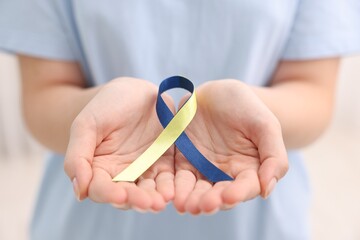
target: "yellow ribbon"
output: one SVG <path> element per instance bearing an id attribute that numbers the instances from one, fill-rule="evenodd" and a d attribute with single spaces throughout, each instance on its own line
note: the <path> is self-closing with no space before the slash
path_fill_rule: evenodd
<path id="1" fill-rule="evenodd" d="M 124 170 L 112 179 L 114 182 L 125 181 L 129 182 L 133 182 L 155 163 L 171 146 L 177 139 L 190 123 L 195 115 L 197 108 L 195 90 L 188 100 L 178 112 L 166 127 L 160 134 L 152 144 L 152 145 Z"/>

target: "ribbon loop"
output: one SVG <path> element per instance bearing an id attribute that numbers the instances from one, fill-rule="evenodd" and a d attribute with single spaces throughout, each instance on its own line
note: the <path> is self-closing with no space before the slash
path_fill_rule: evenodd
<path id="1" fill-rule="evenodd" d="M 152 145 L 131 164 L 114 178 L 113 181 L 128 181 L 133 182 L 157 161 L 174 142 L 176 146 L 192 165 L 211 182 L 225 181 L 233 179 L 213 164 L 202 155 L 187 136 L 185 132 L 186 127 L 189 125 L 195 115 L 197 107 L 196 100 L 196 96 L 193 83 L 189 80 L 180 76 L 174 76 L 166 79 L 160 84 L 157 98 L 156 109 L 158 117 L 164 129 L 156 139 Z M 162 93 L 173 88 L 183 88 L 192 93 L 190 97 L 174 116 L 170 109 L 169 109 L 161 96 Z"/>

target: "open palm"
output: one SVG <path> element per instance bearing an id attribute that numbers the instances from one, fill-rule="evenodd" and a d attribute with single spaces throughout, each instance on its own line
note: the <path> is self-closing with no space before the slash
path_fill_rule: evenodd
<path id="1" fill-rule="evenodd" d="M 175 181 L 175 205 L 179 212 L 189 212 L 194 214 L 215 212 L 220 209 L 225 209 L 233 206 L 237 203 L 251 199 L 259 195 L 266 197 L 279 179 L 287 172 L 287 157 L 280 126 L 276 118 L 252 91 L 249 87 L 239 81 L 233 80 L 221 80 L 209 82 L 199 87 L 196 91 L 198 108 L 195 117 L 186 130 L 187 134 L 194 144 L 205 157 L 236 180 L 232 181 L 224 181 L 213 184 L 205 179 L 184 157 L 180 151 L 176 150 L 175 161 L 176 176 Z"/>
<path id="2" fill-rule="evenodd" d="M 103 87 L 78 116 L 72 127 L 70 140 L 65 162 L 65 169 L 69 176 L 77 178 L 75 183 L 81 199 L 87 197 L 97 202 L 110 203 L 119 208 L 132 208 L 145 211 L 149 210 L 156 211 L 162 210 L 168 201 L 174 197 L 174 147 L 170 148 L 159 160 L 134 183 L 124 182 L 114 183 L 111 179 L 130 164 L 142 153 L 147 149 L 163 129 L 158 120 L 155 109 L 155 105 L 157 94 L 157 87 L 149 82 L 130 78 L 120 78 L 113 81 Z M 168 98 L 164 97 L 170 108 L 174 109 Z"/>

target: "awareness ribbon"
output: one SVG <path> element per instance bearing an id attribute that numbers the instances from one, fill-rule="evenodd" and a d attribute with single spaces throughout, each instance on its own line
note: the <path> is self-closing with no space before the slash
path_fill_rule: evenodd
<path id="1" fill-rule="evenodd" d="M 166 79 L 161 82 L 157 98 L 156 109 L 158 117 L 164 129 L 148 149 L 126 168 L 112 179 L 116 182 L 123 181 L 133 182 L 157 161 L 167 150 L 174 142 L 176 146 L 192 165 L 211 182 L 228 181 L 233 179 L 213 164 L 202 155 L 187 136 L 185 132 L 186 127 L 189 125 L 195 115 L 197 107 L 195 90 L 192 82 L 184 77 L 178 76 L 174 76 Z M 173 88 L 182 88 L 188 90 L 191 94 L 191 96 L 174 116 L 170 109 L 169 109 L 161 96 L 162 93 Z"/>

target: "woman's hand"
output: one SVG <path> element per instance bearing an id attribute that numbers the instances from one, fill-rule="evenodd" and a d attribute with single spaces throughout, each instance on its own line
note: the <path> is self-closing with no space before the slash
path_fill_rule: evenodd
<path id="1" fill-rule="evenodd" d="M 202 154 L 213 163 L 235 179 L 234 181 L 224 181 L 213 184 L 205 179 L 184 157 L 177 149 L 175 156 L 175 167 L 176 171 L 175 184 L 175 206 L 179 212 L 189 212 L 193 214 L 206 213 L 211 213 L 221 209 L 227 209 L 240 202 L 244 202 L 261 194 L 265 198 L 269 195 L 278 180 L 284 176 L 288 168 L 286 149 L 283 142 L 280 124 L 274 115 L 252 91 L 249 87 L 237 80 L 222 80 L 205 83 L 196 90 L 198 108 L 195 117 L 186 130 L 189 137 Z"/>
<path id="2" fill-rule="evenodd" d="M 113 206 L 124 209 L 132 208 L 142 211 L 161 211 L 166 205 L 174 196 L 174 147 L 170 148 L 161 158 L 134 183 L 124 182 L 113 182 L 112 178 L 124 169 L 146 150 L 163 129 L 156 114 L 155 105 L 157 94 L 157 87 L 149 82 L 131 78 L 118 78 L 105 85 L 99 92 L 85 107 L 76 118 L 72 125 L 70 139 L 65 159 L 65 171 L 73 182 L 75 193 L 80 201 L 87 197 L 96 202 L 113 204 Z M 172 110 L 175 110 L 172 101 L 164 95 L 164 99 Z"/>

